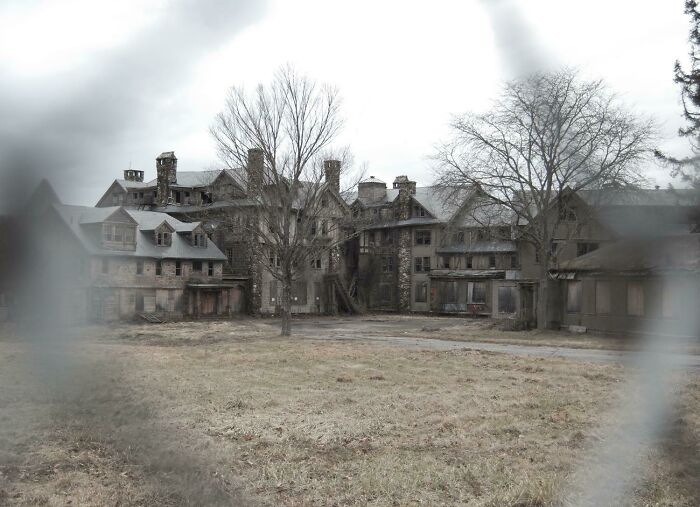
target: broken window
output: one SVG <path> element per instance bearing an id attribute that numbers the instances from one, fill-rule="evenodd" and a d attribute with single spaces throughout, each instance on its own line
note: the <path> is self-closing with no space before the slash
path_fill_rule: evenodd
<path id="1" fill-rule="evenodd" d="M 443 255 L 440 259 L 441 259 L 441 267 L 444 269 L 450 269 L 451 265 L 450 260 L 451 260 L 451 256 L 447 255 Z"/>
<path id="2" fill-rule="evenodd" d="M 201 272 L 202 270 L 202 261 L 193 261 L 192 264 L 192 268 L 194 272 Z"/>
<path id="3" fill-rule="evenodd" d="M 567 285 L 567 312 L 572 313 L 578 313 L 581 311 L 582 295 L 582 285 L 581 281 L 569 281 Z"/>
<path id="4" fill-rule="evenodd" d="M 415 272 L 429 272 L 431 266 L 430 257 L 415 257 L 415 263 L 414 261 L 415 268 Z"/>
<path id="5" fill-rule="evenodd" d="M 431 230 L 415 230 L 415 245 L 431 245 Z"/>
<path id="6" fill-rule="evenodd" d="M 393 243 L 393 235 L 391 230 L 387 229 L 383 229 L 381 235 L 382 233 L 382 243 L 386 245 L 392 245 Z"/>
<path id="7" fill-rule="evenodd" d="M 595 296 L 596 314 L 602 315 L 611 314 L 611 304 L 610 281 L 595 281 Z"/>
<path id="8" fill-rule="evenodd" d="M 501 313 L 509 313 L 511 314 L 516 312 L 516 287 L 512 286 L 499 286 L 498 289 L 498 311 Z"/>
<path id="9" fill-rule="evenodd" d="M 486 282 L 474 282 L 472 285 L 471 303 L 480 304 L 486 303 Z"/>
<path id="10" fill-rule="evenodd" d="M 632 316 L 644 316 L 644 290 L 642 282 L 627 282 L 627 315 Z"/>
<path id="11" fill-rule="evenodd" d="M 393 256 L 382 256 L 381 259 L 381 268 L 382 272 L 387 273 L 393 272 L 394 270 L 394 261 Z"/>
<path id="12" fill-rule="evenodd" d="M 489 268 L 496 268 L 496 257 L 494 254 L 490 254 L 492 255 L 489 255 Z"/>
<path id="13" fill-rule="evenodd" d="M 428 282 L 418 282 L 415 286 L 415 302 L 427 302 Z"/>

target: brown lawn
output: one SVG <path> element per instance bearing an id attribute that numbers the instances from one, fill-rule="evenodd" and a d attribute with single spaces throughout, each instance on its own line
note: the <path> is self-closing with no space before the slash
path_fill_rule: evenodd
<path id="1" fill-rule="evenodd" d="M 561 504 L 570 472 L 603 437 L 597 429 L 620 400 L 619 389 L 627 374 L 622 367 L 466 351 L 451 352 L 410 350 L 369 343 L 313 339 L 314 332 L 282 340 L 264 320 L 84 328 L 65 350 L 44 345 L 32 348 L 5 327 L 0 346 L 0 505 L 451 505 L 528 506 Z M 668 442 L 645 459 L 646 475 L 629 499 L 629 505 L 696 505 L 700 463 L 697 450 L 700 439 L 700 377 L 696 372 L 677 374 L 680 395 Z"/>

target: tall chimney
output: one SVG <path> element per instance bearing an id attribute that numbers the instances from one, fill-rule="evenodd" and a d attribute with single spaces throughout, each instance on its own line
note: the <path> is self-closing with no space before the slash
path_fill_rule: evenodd
<path id="1" fill-rule="evenodd" d="M 333 188 L 336 192 L 340 193 L 340 180 L 341 162 L 338 160 L 325 160 L 323 163 L 325 176 L 325 180 L 327 184 L 330 188 Z"/>
<path id="2" fill-rule="evenodd" d="M 246 169 L 248 180 L 248 192 L 249 196 L 258 195 L 262 190 L 264 182 L 263 180 L 264 172 L 264 155 L 262 150 L 258 148 L 253 148 L 248 150 L 248 156 Z"/>
<path id="3" fill-rule="evenodd" d="M 157 179 L 157 194 L 156 199 L 159 206 L 167 205 L 170 195 L 170 185 L 177 182 L 177 159 L 175 156 L 173 151 L 161 153 L 156 159 Z"/>
<path id="4" fill-rule="evenodd" d="M 396 177 L 393 183 L 393 188 L 399 190 L 403 189 L 413 196 L 416 192 L 416 182 L 409 180 L 406 175 L 401 175 Z"/>
<path id="5" fill-rule="evenodd" d="M 411 214 L 411 195 L 415 195 L 416 191 L 416 182 L 409 180 L 407 176 L 403 175 L 396 177 L 393 183 L 393 188 L 398 189 L 399 193 L 395 206 L 397 206 L 397 212 L 399 220 L 406 220 L 410 218 Z"/>

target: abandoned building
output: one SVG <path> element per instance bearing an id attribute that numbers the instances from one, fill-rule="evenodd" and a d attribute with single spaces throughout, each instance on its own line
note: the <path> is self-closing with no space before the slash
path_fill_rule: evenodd
<path id="1" fill-rule="evenodd" d="M 475 189 L 458 191 L 437 187 L 419 187 L 405 176 L 398 176 L 389 190 L 383 181 L 372 177 L 360 182 L 357 192 L 350 197 L 352 212 L 364 225 L 356 248 L 349 249 L 357 260 L 347 260 L 357 281 L 358 297 L 367 308 L 378 310 L 447 313 L 517 319 L 534 326 L 537 313 L 537 288 L 542 271 L 539 257 L 531 244 L 522 240 L 519 230 L 525 224 L 519 224 L 507 209 L 485 201 Z M 549 221 L 556 224 L 552 232 L 550 268 L 554 270 L 603 246 L 633 238 L 641 232 L 670 232 L 691 233 L 694 229 L 693 213 L 697 208 L 697 193 L 690 192 L 656 189 L 610 189 L 572 193 L 563 192 L 559 199 L 564 204 L 550 211 L 556 215 Z M 570 320 L 561 316 L 560 297 L 554 297 L 546 319 L 553 328 Z M 557 281 L 551 280 L 555 294 L 561 289 Z"/>
<path id="2" fill-rule="evenodd" d="M 522 240 L 519 229 L 523 227 L 507 210 L 489 203 L 474 189 L 447 189 L 435 186 L 421 187 L 405 176 L 398 176 L 389 189 L 384 182 L 372 176 L 360 182 L 356 192 L 340 197 L 338 161 L 325 161 L 325 186 L 321 195 L 329 209 L 328 224 L 319 223 L 313 228 L 322 234 L 350 234 L 343 248 L 324 251 L 307 266 L 300 266 L 292 297 L 294 313 L 329 313 L 343 306 L 356 306 L 379 311 L 422 312 L 475 315 L 515 319 L 534 326 L 537 313 L 537 289 L 543 268 L 533 246 Z M 279 308 L 280 286 L 263 263 L 273 270 L 281 261 L 246 242 L 245 222 L 260 214 L 259 192 L 275 192 L 262 183 L 263 159 L 258 150 L 250 150 L 246 167 L 237 172 L 229 170 L 192 172 L 179 172 L 174 152 L 163 152 L 156 160 L 156 179 L 144 183 L 143 171 L 125 170 L 124 179 L 115 180 L 98 203 L 98 207 L 119 205 L 125 208 L 167 214 L 184 223 L 201 222 L 208 238 L 226 254 L 221 281 L 245 288 L 245 310 L 251 313 L 276 313 Z M 695 193 L 657 189 L 610 189 L 561 194 L 566 207 L 551 210 L 558 224 L 552 234 L 550 268 L 553 274 L 597 249 L 637 236 L 641 230 L 690 233 L 697 225 L 691 216 L 697 205 Z M 547 317 L 550 325 L 569 324 L 572 318 L 564 311 L 564 295 L 553 306 Z M 554 293 L 562 292 L 561 274 L 551 275 Z"/>
<path id="3" fill-rule="evenodd" d="M 41 294 L 53 287 L 60 288 L 60 311 L 56 317 L 67 323 L 91 321 L 109 321 L 154 313 L 170 317 L 201 317 L 229 315 L 241 311 L 244 287 L 223 281 L 224 255 L 208 237 L 201 223 L 194 222 L 184 223 L 164 213 L 127 209 L 121 206 L 101 207 L 73 206 L 53 201 L 31 217 L 32 265 L 37 265 L 37 278 L 48 289 L 34 290 L 33 294 Z"/>
<path id="4" fill-rule="evenodd" d="M 124 179 L 115 180 L 98 202 L 97 207 L 120 205 L 128 209 L 145 210 L 168 215 L 184 222 L 201 221 L 209 239 L 225 254 L 226 263 L 223 268 L 223 281 L 246 288 L 246 300 L 243 309 L 250 313 L 274 314 L 279 312 L 282 285 L 272 273 L 279 269 L 281 261 L 273 252 L 266 251 L 265 246 L 252 242 L 250 232 L 254 220 L 259 225 L 265 218 L 262 202 L 274 202 L 276 189 L 264 176 L 264 162 L 261 150 L 250 149 L 246 166 L 238 170 L 200 171 L 178 171 L 175 152 L 165 152 L 156 158 L 156 179 L 143 182 L 143 172 L 129 169 L 124 172 Z M 303 196 L 299 198 L 292 220 L 296 223 L 305 206 L 321 206 L 323 211 L 314 210 L 318 220 L 310 228 L 309 249 L 317 245 L 318 254 L 296 268 L 296 280 L 292 288 L 292 312 L 297 313 L 326 313 L 336 311 L 338 305 L 352 306 L 344 280 L 339 274 L 344 272 L 344 259 L 337 248 L 322 248 L 327 244 L 335 244 L 344 232 L 340 224 L 349 214 L 349 208 L 340 195 L 340 161 L 328 160 L 324 162 L 324 181 L 308 182 L 305 188 L 313 194 L 314 203 L 305 202 Z"/>
<path id="5" fill-rule="evenodd" d="M 632 238 L 606 245 L 595 251 L 562 263 L 552 271 L 553 276 L 561 282 L 559 295 L 561 323 L 565 326 L 576 326 L 604 333 L 660 334 L 682 336 L 697 336 L 697 303 L 700 298 L 700 234 L 681 233 L 654 237 Z"/>

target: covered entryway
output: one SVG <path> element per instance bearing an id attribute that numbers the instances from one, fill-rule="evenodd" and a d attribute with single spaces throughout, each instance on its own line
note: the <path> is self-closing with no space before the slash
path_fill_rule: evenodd
<path id="1" fill-rule="evenodd" d="M 186 286 L 186 295 L 187 301 L 185 307 L 186 314 L 196 317 L 207 317 L 228 316 L 241 310 L 241 290 L 239 284 L 225 283 L 200 284 L 194 283 Z"/>

